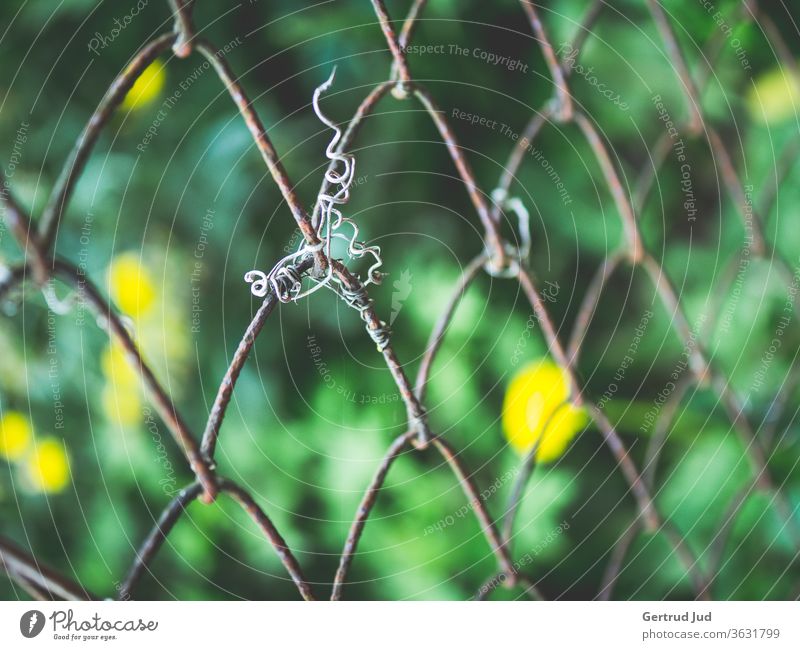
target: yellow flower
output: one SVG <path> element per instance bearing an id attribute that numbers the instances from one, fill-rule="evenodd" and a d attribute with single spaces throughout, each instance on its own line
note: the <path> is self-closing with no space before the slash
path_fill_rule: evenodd
<path id="1" fill-rule="evenodd" d="M 138 386 L 140 382 L 139 375 L 129 361 L 125 351 L 121 344 L 114 339 L 104 350 L 101 357 L 101 367 L 105 375 L 110 382 L 117 386 L 126 387 Z"/>
<path id="2" fill-rule="evenodd" d="M 544 463 L 553 461 L 562 455 L 577 432 L 585 425 L 587 418 L 584 410 L 569 403 L 569 384 L 567 375 L 562 369 L 551 361 L 543 359 L 532 363 L 521 369 L 511 381 L 504 400 L 502 422 L 505 435 L 510 445 L 523 456 L 529 453 L 538 441 L 537 461 Z"/>
<path id="3" fill-rule="evenodd" d="M 110 383 L 102 389 L 101 398 L 101 403 L 104 411 L 109 420 L 121 426 L 138 424 L 142 418 L 142 400 L 139 388 L 135 385 L 128 386 Z"/>
<path id="4" fill-rule="evenodd" d="M 24 471 L 32 487 L 38 491 L 48 493 L 53 493 L 61 491 L 68 485 L 70 478 L 69 462 L 63 442 L 55 438 L 49 437 L 36 442 L 32 452 L 25 461 Z"/>
<path id="5" fill-rule="evenodd" d="M 32 435 L 31 427 L 27 418 L 21 413 L 14 411 L 8 411 L 0 420 L 0 455 L 8 460 L 15 461 L 20 460 L 25 454 L 30 444 Z"/>
<path id="6" fill-rule="evenodd" d="M 165 66 L 160 60 L 154 60 L 142 73 L 134 83 L 121 104 L 122 108 L 126 110 L 139 109 L 147 106 L 157 99 L 161 92 L 164 86 L 166 77 Z"/>
<path id="7" fill-rule="evenodd" d="M 102 407 L 108 419 L 120 425 L 134 425 L 141 421 L 142 413 L 141 384 L 140 376 L 128 360 L 122 346 L 114 339 L 104 350 L 101 357 L 101 368 L 108 382 L 101 392 L 100 400 Z"/>
<path id="8" fill-rule="evenodd" d="M 135 319 L 142 317 L 152 309 L 156 296 L 156 289 L 149 273 L 140 263 L 138 255 L 132 252 L 118 255 L 112 262 L 109 274 L 112 297 L 122 311 Z"/>
<path id="9" fill-rule="evenodd" d="M 747 103 L 748 109 L 753 119 L 763 123 L 772 125 L 791 117 L 800 112 L 800 82 L 795 78 L 790 70 L 778 67 L 770 71 L 760 75 L 748 92 Z"/>

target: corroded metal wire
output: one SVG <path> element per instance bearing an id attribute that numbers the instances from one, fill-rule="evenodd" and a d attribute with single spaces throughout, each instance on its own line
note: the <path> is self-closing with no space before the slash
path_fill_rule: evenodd
<path id="1" fill-rule="evenodd" d="M 327 80 L 314 90 L 312 104 L 317 117 L 334 132 L 325 152 L 330 163 L 324 174 L 324 181 L 317 198 L 312 224 L 316 229 L 318 244 L 303 243 L 297 250 L 278 261 L 268 274 L 254 269 L 245 274 L 244 279 L 251 284 L 251 292 L 258 297 L 264 297 L 270 288 L 281 302 L 297 301 L 324 287 L 336 290 L 331 283 L 336 281 L 331 264 L 327 264 L 327 270 L 324 277 L 310 278 L 312 286 L 304 291 L 302 287 L 303 276 L 294 269 L 295 262 L 313 253 L 324 253 L 326 261 L 332 259 L 332 246 L 334 239 L 344 240 L 347 245 L 346 252 L 350 260 L 357 260 L 369 255 L 373 259 L 362 287 L 372 284 L 380 284 L 382 276 L 379 270 L 383 263 L 379 246 L 365 244 L 359 240 L 360 230 L 355 221 L 344 216 L 338 206 L 343 206 L 349 201 L 351 188 L 355 175 L 355 157 L 343 150 L 343 131 L 322 112 L 319 104 L 320 96 L 329 89 L 334 81 L 336 69 L 334 68 Z M 382 352 L 388 343 L 388 334 L 382 337 L 378 349 Z M 350 235 L 344 232 L 344 226 L 350 227 Z M 332 186 L 338 188 L 331 193 Z"/>
<path id="2" fill-rule="evenodd" d="M 83 295 L 98 316 L 100 323 L 120 342 L 197 479 L 168 503 L 137 551 L 118 596 L 130 598 L 175 524 L 193 501 L 210 502 L 221 492 L 233 498 L 262 530 L 303 599 L 315 597 L 296 557 L 267 514 L 248 491 L 218 474 L 214 458 L 219 435 L 235 385 L 255 342 L 276 306 L 328 286 L 357 312 L 398 387 L 407 411 L 407 432 L 392 442 L 354 516 L 333 582 L 332 599 L 340 599 L 359 542 L 390 467 L 401 454 L 433 446 L 458 479 L 499 565 L 477 593 L 484 599 L 496 588 L 518 585 L 531 597 L 542 598 L 535 579 L 516 570 L 510 547 L 515 513 L 535 458 L 535 450 L 528 457 L 501 530 L 479 497 L 478 482 L 452 444 L 431 430 L 424 404 L 427 381 L 459 300 L 484 267 L 491 274 L 516 280 L 531 304 L 551 354 L 569 375 L 571 402 L 586 407 L 627 482 L 637 508 L 637 516 L 613 550 L 601 587 L 600 598 L 609 597 L 623 567 L 628 548 L 640 529 L 661 532 L 669 542 L 698 598 L 708 597 L 734 521 L 748 495 L 757 489 L 771 494 L 777 510 L 792 530 L 793 514 L 780 488 L 770 477 L 767 456 L 725 374 L 715 367 L 701 345 L 691 346 L 692 382 L 714 389 L 745 446 L 755 479 L 730 505 L 712 553 L 710 576 L 702 571 L 696 553 L 654 504 L 655 470 L 674 410 L 665 410 L 641 471 L 634 462 L 613 423 L 587 395 L 576 370 L 576 361 L 607 284 L 624 261 L 644 269 L 681 342 L 692 341 L 693 334 L 678 296 L 661 263 L 644 247 L 637 217 L 669 152 L 669 141 L 662 136 L 631 197 L 620 179 L 619 165 L 598 126 L 575 105 L 570 88 L 572 67 L 558 60 L 540 13 L 545 9 L 526 0 L 520 2 L 550 72 L 554 95 L 533 115 L 513 147 L 489 205 L 468 159 L 445 115 L 426 87 L 412 76 L 405 53 L 427 1 L 414 0 L 398 36 L 383 0 L 371 0 L 393 61 L 389 79 L 370 90 L 344 131 L 320 110 L 319 100 L 333 82 L 333 75 L 313 92 L 313 107 L 320 120 L 334 132 L 325 152 L 328 162 L 313 211 L 306 211 L 259 116 L 235 74 L 215 46 L 196 36 L 193 20 L 194 0 L 168 0 L 175 19 L 175 29 L 144 46 L 112 83 L 76 141 L 37 224 L 5 189 L 0 194 L 4 215 L 25 256 L 24 262 L 0 272 L 0 300 L 30 278 L 45 291 L 50 306 L 68 310 L 71 301 L 59 301 L 51 284 L 56 277 Z M 54 244 L 75 187 L 99 137 L 131 87 L 152 62 L 171 47 L 179 58 L 196 52 L 207 59 L 228 90 L 304 238 L 296 252 L 278 261 L 270 272 L 250 271 L 251 292 L 263 300 L 242 338 L 219 385 L 199 444 L 169 395 L 145 362 L 133 337 L 106 298 L 69 263 L 54 256 Z M 452 296 L 432 331 L 414 389 L 393 348 L 391 330 L 379 316 L 367 286 L 380 284 L 380 249 L 360 242 L 357 224 L 342 214 L 354 177 L 354 159 L 349 152 L 365 120 L 390 90 L 397 99 L 416 98 L 436 126 L 484 229 L 485 244 L 457 281 Z M 623 225 L 624 238 L 598 269 L 582 301 L 569 343 L 565 348 L 526 262 L 532 243 L 525 204 L 511 193 L 527 147 L 553 121 L 575 124 L 592 150 Z M 656 0 L 645 0 L 682 88 L 689 115 L 685 128 L 697 138 L 705 133 L 727 189 L 742 215 L 746 203 L 742 182 L 723 137 L 706 122 L 701 102 L 708 71 L 693 75 L 667 15 Z M 5 540 L 0 540 L 0 566 L 24 589 L 37 598 L 95 598 L 90 593 Z M 765 237 L 763 221 L 783 177 L 797 158 L 797 143 L 787 147 L 773 188 L 764 193 L 753 227 L 755 254 L 775 261 L 788 284 L 793 270 Z M 364 280 L 331 254 L 332 239 L 345 239 L 349 260 L 371 255 L 373 261 Z M 795 75 L 798 68 L 773 22 L 751 2 L 746 8 L 763 17 L 767 35 Z M 592 0 L 572 42 L 576 50 L 585 41 L 606 3 Z M 518 217 L 520 243 L 513 245 L 500 234 L 500 216 L 506 209 Z"/>

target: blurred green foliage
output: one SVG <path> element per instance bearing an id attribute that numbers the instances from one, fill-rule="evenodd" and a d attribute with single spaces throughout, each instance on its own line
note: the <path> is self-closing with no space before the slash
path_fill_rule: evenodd
<path id="1" fill-rule="evenodd" d="M 269 269 L 295 235 L 292 219 L 229 97 L 210 69 L 187 82 L 202 61 L 169 59 L 160 99 L 115 116 L 90 159 L 57 237 L 57 255 L 84 263 L 88 275 L 108 294 L 108 266 L 122 252 L 140 254 L 157 287 L 160 319 L 143 337 L 143 350 L 195 432 L 201 431 L 227 363 L 257 306 L 241 276 L 252 268 Z M 221 472 L 252 490 L 324 595 L 360 498 L 389 442 L 404 430 L 405 414 L 393 381 L 354 312 L 323 290 L 301 304 L 281 306 L 269 321 L 237 386 L 217 451 Z M 0 408 L 29 412 L 36 432 L 62 436 L 70 452 L 73 486 L 49 497 L 24 492 L 11 465 L 0 464 L 0 531 L 102 595 L 111 595 L 173 489 L 191 481 L 192 476 L 161 422 L 149 429 L 143 417 L 122 426 L 102 408 L 99 397 L 109 381 L 99 361 L 109 339 L 90 319 L 79 324 L 74 313 L 54 320 L 65 427 L 55 431 L 46 303 L 32 287 L 23 301 L 10 301 L 0 325 Z M 683 216 L 679 166 L 670 154 L 639 217 L 647 244 L 672 279 L 692 322 L 730 310 L 729 327 L 703 333 L 703 342 L 744 400 L 745 414 L 759 431 L 772 426 L 770 467 L 796 508 L 800 501 L 799 442 L 792 387 L 785 417 L 771 423 L 771 404 L 786 382 L 800 342 L 794 321 L 758 391 L 753 382 L 787 300 L 786 286 L 771 263 L 750 263 L 735 296 L 717 295 L 727 264 L 739 254 L 745 234 L 705 143 L 685 138 L 700 215 L 692 225 Z M 387 280 L 372 295 L 388 321 L 394 282 L 408 270 L 412 287 L 393 323 L 395 346 L 411 374 L 460 268 L 483 248 L 480 225 L 433 124 L 417 103 L 388 98 L 366 122 L 355 146 L 357 184 L 346 212 L 384 252 Z M 337 65 L 336 83 L 322 102 L 327 115 L 346 122 L 369 89 L 389 75 L 390 57 L 368 3 L 355 1 L 214 3 L 197 0 L 196 22 L 217 46 L 242 38 L 229 56 L 307 205 L 316 198 L 330 135 L 309 106 L 313 91 Z M 10 187 L 37 216 L 74 141 L 111 81 L 142 43 L 171 27 L 166 3 L 154 0 L 97 55 L 87 48 L 97 33 L 106 36 L 134 2 L 11 2 L 0 5 L 0 142 L 12 143 L 22 122 L 31 124 Z M 368 599 L 464 599 L 497 569 L 474 516 L 455 517 L 466 501 L 452 473 L 432 451 L 402 456 L 393 467 L 363 536 L 344 596 Z M 521 461 L 504 443 L 499 410 L 520 344 L 524 361 L 547 353 L 537 325 L 527 338 L 529 309 L 514 283 L 482 276 L 464 296 L 433 370 L 428 402 L 432 426 L 460 449 L 479 486 L 490 485 Z M 530 570 L 548 597 L 593 598 L 613 547 L 636 517 L 633 499 L 598 431 L 590 425 L 556 464 L 537 468 L 528 486 L 513 542 L 515 556 L 537 550 Z M 445 45 L 446 55 L 409 55 L 409 66 L 450 116 L 453 108 L 488 117 L 518 133 L 554 91 L 542 57 L 517 2 L 434 1 L 427 7 L 413 42 Z M 573 126 L 548 124 L 535 142 L 562 178 L 572 202 L 565 204 L 542 165 L 528 159 L 511 189 L 531 210 L 534 272 L 560 287 L 551 311 L 565 340 L 591 275 L 622 237 L 618 215 L 589 147 Z M 577 74 L 570 85 L 581 106 L 601 128 L 631 190 L 664 128 L 651 101 L 659 93 L 677 122 L 686 117 L 682 91 L 643 1 L 623 0 L 606 9 L 577 58 L 631 107 L 622 111 Z M 192 504 L 136 593 L 138 598 L 297 598 L 296 591 L 263 537 L 239 508 L 224 498 L 216 505 Z M 705 565 L 732 498 L 753 477 L 728 417 L 707 388 L 691 387 L 681 403 L 656 472 L 656 501 Z M 583 348 L 579 370 L 597 400 L 614 377 L 645 309 L 655 312 L 632 364 L 606 409 L 639 465 L 650 437 L 639 426 L 680 359 L 681 346 L 644 273 L 622 267 L 605 292 Z M 775 182 L 775 160 L 797 130 L 797 119 L 765 124 L 747 107 L 747 92 L 778 63 L 759 25 L 740 21 L 737 1 L 717 1 L 750 59 L 748 71 L 725 39 L 703 98 L 705 112 L 731 145 L 758 197 Z M 784 598 L 797 596 L 800 577 L 794 546 L 766 497 L 751 496 L 733 525 L 713 595 L 717 598 Z M 641 533 L 634 539 L 615 598 L 692 597 L 691 586 L 663 535 Z M 450 120 L 483 188 L 493 188 L 514 142 L 507 134 Z M 800 170 L 792 169 L 778 191 L 764 229 L 791 263 L 798 263 Z M 696 73 L 707 68 L 698 49 L 719 29 L 700 2 L 665 2 Z M 557 47 L 571 40 L 587 2 L 567 0 L 541 12 Z M 527 62 L 525 73 L 448 52 L 453 44 Z M 189 83 L 143 150 L 138 149 L 157 116 L 160 102 Z M 512 485 L 505 483 L 486 505 L 499 518 Z M 5 230 L 0 258 L 9 265 L 22 256 Z M 200 264 L 199 316 L 192 312 L 195 262 Z M 160 438 L 168 450 L 174 485 L 156 451 Z M 543 547 L 542 541 L 565 520 L 570 528 Z M 4 577 L 0 597 L 23 597 Z M 408 2 L 391 1 L 390 14 L 402 17 Z M 450 515 L 454 523 L 425 534 Z M 521 596 L 500 590 L 497 599 Z M 13 155 L 6 143 L 0 161 Z"/>

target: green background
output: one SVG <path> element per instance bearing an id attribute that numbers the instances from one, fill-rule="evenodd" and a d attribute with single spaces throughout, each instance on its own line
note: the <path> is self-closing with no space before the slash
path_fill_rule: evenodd
<path id="1" fill-rule="evenodd" d="M 241 276 L 252 268 L 269 269 L 295 235 L 293 221 L 224 88 L 207 69 L 171 109 L 143 154 L 137 150 L 161 103 L 115 115 L 94 151 L 59 231 L 56 254 L 75 261 L 81 253 L 80 233 L 87 214 L 93 217 L 86 270 L 107 295 L 107 268 L 115 254 L 139 252 L 158 283 L 160 309 L 176 316 L 144 341 L 143 349 L 195 433 L 202 431 L 216 388 L 257 305 Z M 288 541 L 320 596 L 326 596 L 356 506 L 388 444 L 405 429 L 405 411 L 392 380 L 354 311 L 322 290 L 297 305 L 281 305 L 270 318 L 237 385 L 217 450 L 220 472 L 248 487 Z M 74 314 L 55 319 L 65 426 L 55 433 L 51 385 L 47 373 L 48 312 L 41 294 L 29 286 L 24 301 L 11 299 L 0 322 L 0 407 L 30 412 L 36 430 L 62 436 L 70 451 L 73 481 L 67 491 L 47 497 L 23 492 L 12 467 L 0 462 L 0 532 L 102 596 L 113 596 L 140 543 L 167 502 L 155 438 L 144 422 L 120 427 L 108 418 L 97 399 L 107 381 L 98 362 L 108 338 L 90 319 L 80 326 Z M 383 319 L 391 314 L 393 285 L 407 271 L 411 289 L 393 323 L 395 349 L 413 377 L 427 338 L 462 266 L 482 250 L 482 229 L 439 135 L 418 103 L 388 96 L 367 121 L 353 149 L 359 182 L 345 211 L 383 251 L 387 280 L 371 293 Z M 196 24 L 219 47 L 241 36 L 230 58 L 307 206 L 315 201 L 330 135 L 310 108 L 312 92 L 337 65 L 336 83 L 323 101 L 326 115 L 345 123 L 372 86 L 389 77 L 390 55 L 368 2 L 218 4 L 197 0 Z M 5 162 L 20 122 L 32 125 L 11 189 L 37 217 L 77 135 L 111 81 L 141 44 L 172 27 L 166 3 L 154 0 L 97 56 L 86 48 L 96 31 L 106 35 L 133 4 L 71 0 L 62 3 L 5 1 L 0 8 L 0 138 Z M 793 320 L 760 391 L 752 383 L 788 296 L 770 262 L 750 263 L 735 301 L 717 290 L 726 263 L 742 246 L 744 232 L 705 141 L 684 133 L 699 210 L 694 225 L 682 218 L 679 165 L 670 156 L 639 219 L 647 245 L 672 279 L 691 322 L 731 308 L 730 329 L 703 334 L 703 342 L 746 404 L 745 414 L 761 433 L 798 350 L 798 326 Z M 455 516 L 466 502 L 455 478 L 434 451 L 403 455 L 392 468 L 361 542 L 344 596 L 367 599 L 465 599 L 497 569 L 474 516 Z M 458 448 L 483 489 L 521 462 L 505 442 L 499 420 L 505 386 L 518 365 L 547 353 L 539 328 L 526 329 L 530 310 L 516 283 L 482 275 L 464 297 L 434 369 L 427 402 L 432 426 Z M 558 462 L 538 468 L 528 486 L 513 543 L 514 556 L 534 555 L 528 570 L 548 598 L 594 598 L 612 548 L 637 515 L 634 502 L 598 430 L 590 424 Z M 518 132 L 554 92 L 547 68 L 518 3 L 432 1 L 424 14 L 413 43 L 446 45 L 447 55 L 409 54 L 409 66 L 450 117 L 454 109 L 485 116 Z M 527 158 L 512 189 L 531 212 L 532 267 L 541 282 L 559 283 L 556 301 L 548 305 L 565 341 L 593 272 L 622 236 L 618 214 L 592 153 L 576 128 L 551 122 L 535 142 L 562 179 L 573 202 L 567 207 L 540 163 Z M 682 91 L 643 2 L 625 0 L 604 12 L 577 60 L 631 105 L 622 111 L 577 74 L 570 84 L 583 109 L 599 124 L 630 189 L 649 160 L 648 149 L 664 131 L 650 98 L 659 93 L 676 121 L 686 118 Z M 214 506 L 192 503 L 135 594 L 138 599 L 298 598 L 275 554 L 243 511 L 224 498 Z M 613 279 L 594 317 L 578 367 L 590 395 L 598 401 L 613 378 L 645 309 L 654 313 L 635 359 L 606 410 L 640 466 L 649 437 L 638 427 L 680 359 L 682 345 L 644 272 L 623 266 Z M 745 454 L 723 409 L 709 390 L 692 386 L 681 403 L 656 475 L 656 502 L 705 564 L 730 501 L 751 478 Z M 796 116 L 766 124 L 748 109 L 747 94 L 777 59 L 758 25 L 740 23 L 736 1 L 716 3 L 734 27 L 753 69 L 745 70 L 726 40 L 702 105 L 760 195 L 775 179 L 775 160 L 797 132 Z M 795 598 L 800 590 L 796 550 L 765 495 L 750 496 L 733 526 L 713 598 Z M 662 534 L 636 535 L 615 598 L 692 598 L 691 586 Z M 450 120 L 484 190 L 493 188 L 514 142 L 499 131 Z M 796 508 L 800 498 L 795 390 L 767 445 L 773 477 Z M 792 170 L 765 222 L 765 233 L 793 265 L 798 259 L 798 171 Z M 694 71 L 704 70 L 699 48 L 718 28 L 699 2 L 668 2 Z M 541 13 L 556 45 L 571 39 L 586 3 L 569 0 Z M 192 272 L 204 216 L 214 210 L 202 263 L 199 328 L 192 332 Z M 203 62 L 196 56 L 168 61 L 163 101 Z M 449 55 L 451 43 L 521 60 L 528 70 L 509 71 L 473 56 Z M 180 486 L 193 477 L 161 422 L 157 422 Z M 0 256 L 8 265 L 22 258 L 9 233 L 0 240 Z M 498 517 L 511 486 L 507 481 L 486 505 Z M 784 16 L 767 5 L 794 50 L 798 44 Z M 308 346 L 312 335 L 328 371 L 323 378 Z M 0 597 L 25 597 L 5 578 L 0 578 Z M 392 17 L 404 16 L 407 2 L 388 2 Z M 425 534 L 449 514 L 454 524 Z M 499 590 L 494 598 L 518 598 L 522 592 Z M 523 340 L 520 364 L 511 362 Z"/>

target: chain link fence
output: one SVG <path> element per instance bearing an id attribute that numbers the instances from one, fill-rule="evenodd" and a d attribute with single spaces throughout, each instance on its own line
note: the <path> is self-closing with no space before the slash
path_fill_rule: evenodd
<path id="1" fill-rule="evenodd" d="M 216 470 L 216 443 L 240 374 L 260 333 L 279 303 L 295 300 L 318 288 L 331 289 L 358 312 L 396 384 L 407 414 L 407 432 L 393 440 L 365 492 L 344 544 L 329 598 L 336 600 L 346 595 L 348 572 L 357 555 L 360 540 L 394 461 L 402 454 L 434 449 L 459 481 L 498 567 L 475 592 L 480 600 L 499 587 L 522 587 L 531 598 L 546 598 L 520 558 L 515 558 L 512 544 L 518 510 L 535 462 L 535 449 L 523 460 L 502 517 L 489 512 L 480 487 L 461 454 L 429 421 L 424 403 L 430 371 L 464 291 L 483 273 L 518 283 L 533 311 L 551 355 L 569 376 L 571 402 L 586 409 L 614 458 L 639 513 L 611 552 L 599 598 L 611 598 L 632 542 L 640 530 L 663 532 L 698 598 L 707 598 L 723 560 L 722 551 L 732 522 L 749 493 L 764 493 L 796 546 L 800 543 L 795 507 L 769 471 L 770 458 L 729 379 L 704 349 L 703 337 L 690 325 L 679 295 L 661 263 L 645 246 L 637 218 L 674 143 L 667 130 L 652 148 L 652 163 L 644 168 L 634 188 L 622 182 L 618 159 L 599 126 L 570 93 L 578 54 L 605 12 L 615 10 L 603 0 L 591 0 L 568 48 L 556 52 L 542 17 L 543 6 L 521 0 L 520 27 L 531 30 L 550 73 L 554 95 L 535 113 L 514 145 L 494 192 L 483 191 L 449 121 L 424 83 L 416 81 L 406 56 L 427 1 L 414 0 L 404 21 L 390 16 L 382 0 L 371 1 L 390 53 L 389 78 L 369 91 L 343 132 L 321 114 L 316 100 L 329 84 L 320 87 L 314 101 L 318 116 L 336 132 L 328 150 L 329 166 L 314 210 L 302 204 L 261 119 L 220 48 L 195 32 L 192 0 L 171 0 L 175 29 L 156 38 L 139 51 L 112 84 L 80 134 L 39 218 L 34 221 L 6 186 L 0 195 L 5 220 L 25 255 L 24 262 L 7 270 L 0 283 L 0 300 L 21 285 L 42 289 L 55 278 L 73 287 L 81 302 L 91 308 L 124 350 L 146 387 L 153 405 L 197 478 L 170 502 L 139 549 L 116 597 L 135 598 L 137 585 L 190 503 L 232 498 L 260 528 L 304 600 L 329 596 L 308 582 L 296 554 L 251 494 Z M 75 264 L 51 253 L 75 187 L 100 136 L 132 86 L 150 64 L 171 49 L 176 57 L 204 57 L 227 89 L 303 237 L 300 247 L 265 273 L 255 271 L 249 277 L 254 295 L 264 297 L 222 377 L 202 435 L 190 430 L 167 390 L 144 360 L 135 339 L 109 301 Z M 365 280 L 332 256 L 330 243 L 337 236 L 346 238 L 352 259 L 371 251 L 357 239 L 358 229 L 336 208 L 345 203 L 353 177 L 348 155 L 363 123 L 381 101 L 417 102 L 438 130 L 482 226 L 486 244 L 465 267 L 431 334 L 414 382 L 395 351 L 390 330 L 375 309 L 367 285 L 380 282 L 379 255 Z M 623 227 L 623 238 L 615 252 L 602 261 L 586 291 L 570 337 L 562 341 L 537 281 L 527 267 L 529 228 L 509 192 L 530 146 L 550 123 L 575 125 L 590 147 Z M 670 318 L 674 335 L 682 342 L 691 379 L 681 380 L 652 421 L 652 433 L 644 466 L 638 467 L 602 406 L 588 395 L 576 368 L 587 335 L 611 277 L 626 265 L 643 269 Z M 664 516 L 654 502 L 654 475 L 669 427 L 683 396 L 692 385 L 713 390 L 745 448 L 754 479 L 733 501 L 707 561 L 701 561 L 680 530 Z M 685 97 L 685 121 L 675 127 L 704 144 L 751 238 L 751 253 L 774 264 L 790 288 L 798 271 L 777 250 L 764 231 L 764 218 L 778 189 L 766 190 L 755 214 L 730 147 L 703 112 L 701 97 L 726 36 L 718 29 L 702 49 L 709 64 L 693 71 L 676 36 L 674 21 L 657 0 L 644 0 Z M 8 575 L 35 598 L 80 599 L 104 597 L 49 569 L 7 540 L 0 540 L 0 559 Z M 741 2 L 741 21 L 757 21 L 788 69 L 800 78 L 790 51 L 770 17 L 754 2 Z M 789 142 L 778 172 L 783 177 L 798 154 L 797 142 Z M 502 225 L 519 217 L 518 242 L 504 237 Z M 721 299 L 728 294 L 736 275 L 728 272 L 716 292 Z M 356 234 L 346 237 L 339 229 L 346 221 Z M 788 408 L 788 399 L 777 395 L 776 408 Z"/>

